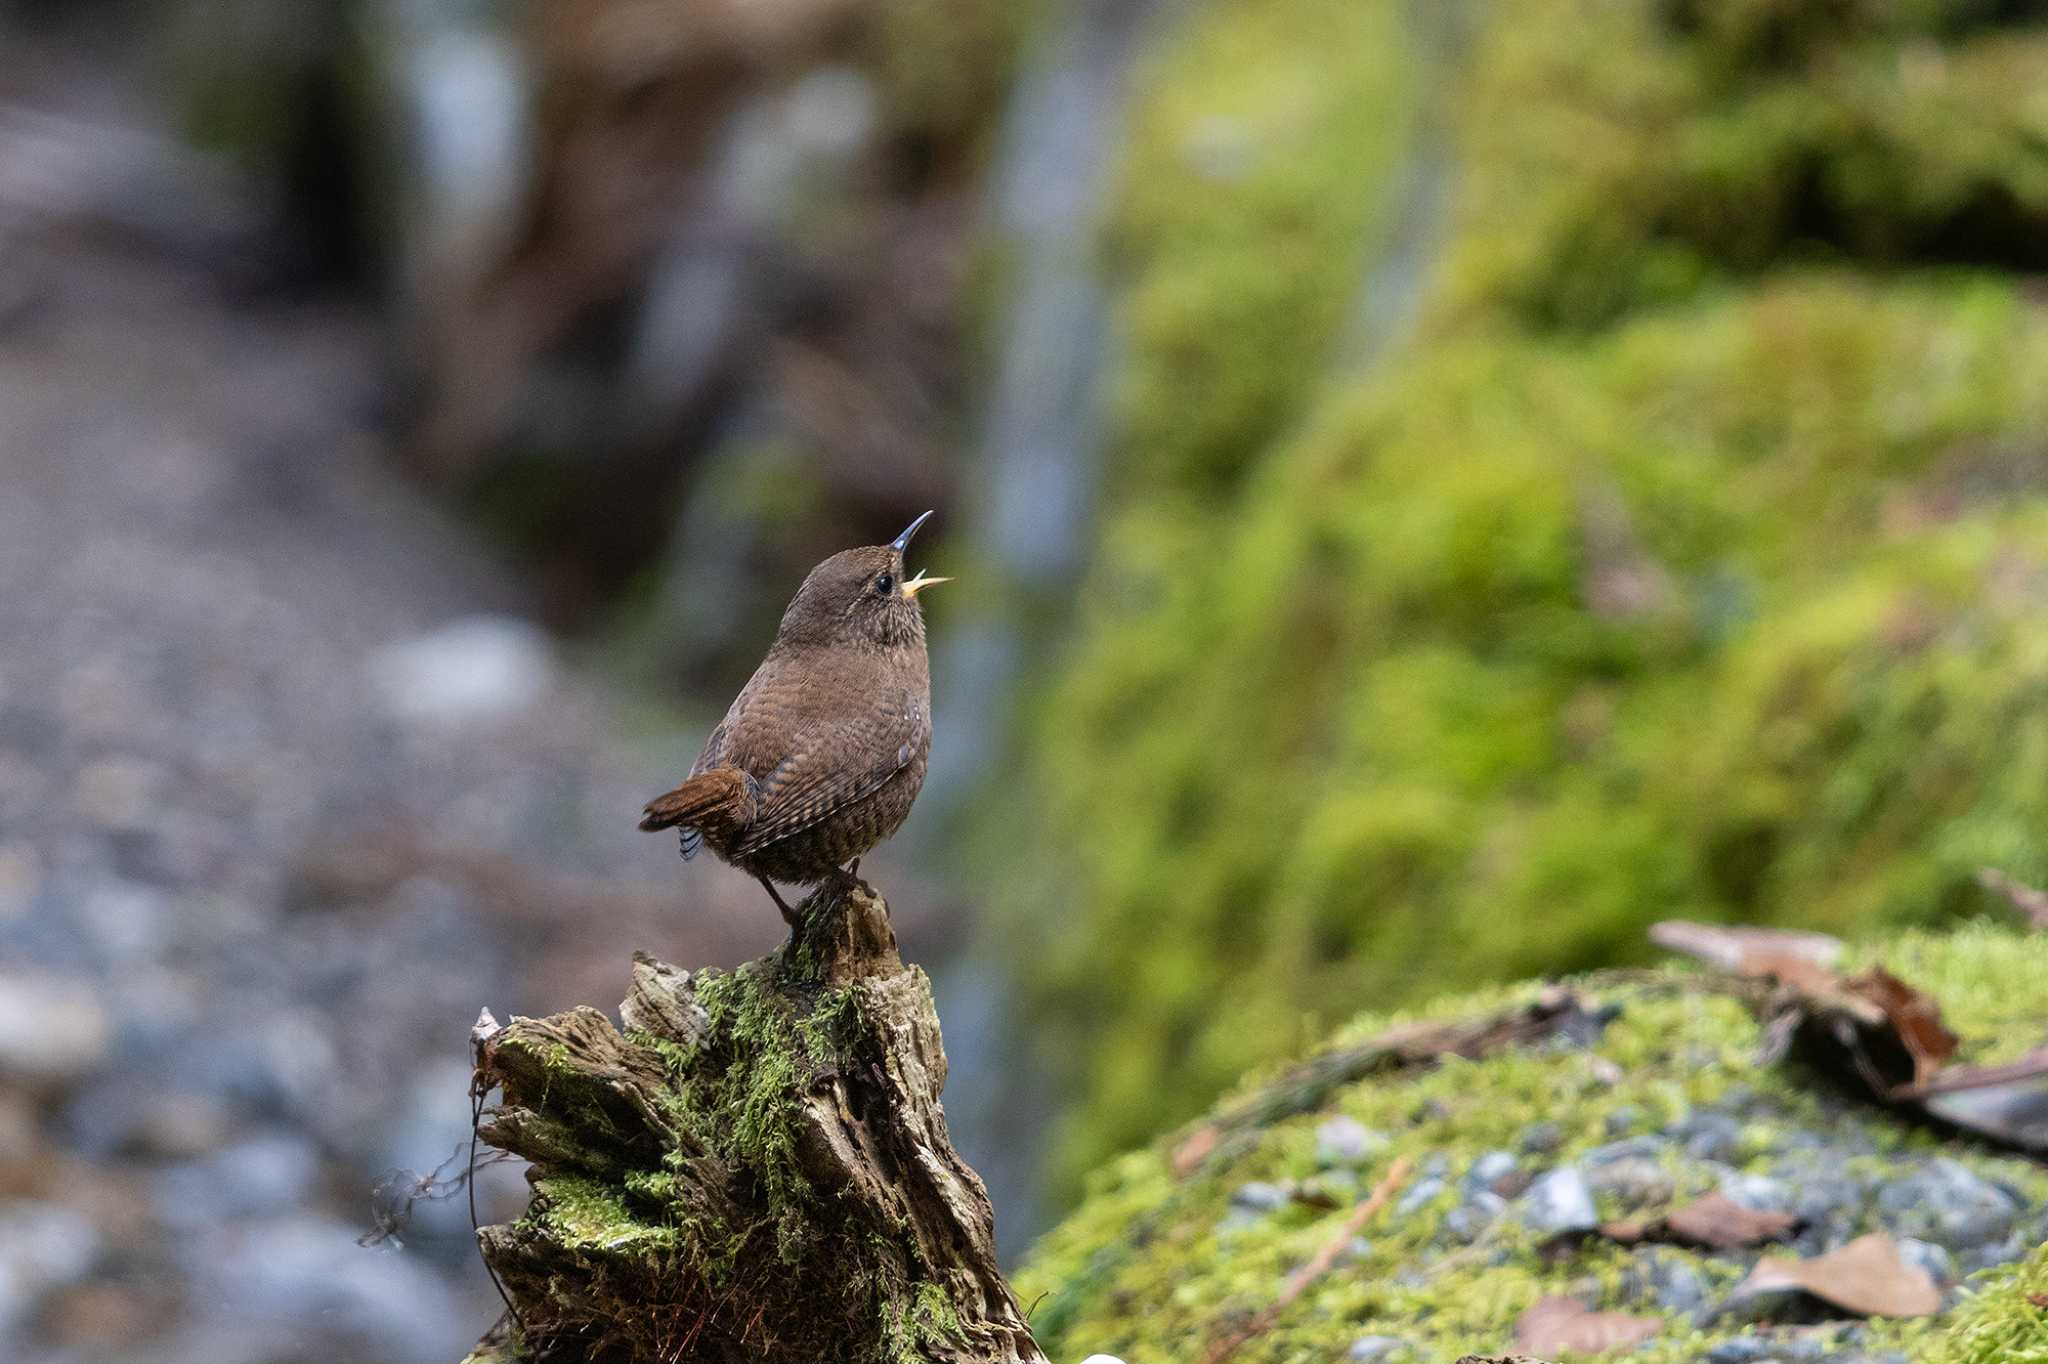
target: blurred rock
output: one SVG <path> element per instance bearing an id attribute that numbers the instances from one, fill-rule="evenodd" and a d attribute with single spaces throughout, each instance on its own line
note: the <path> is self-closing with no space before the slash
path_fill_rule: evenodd
<path id="1" fill-rule="evenodd" d="M 1902 1237 L 1897 1240 L 1900 1259 L 1924 1272 L 1939 1288 L 1946 1288 L 1955 1282 L 1957 1277 L 1954 1259 L 1945 1247 L 1911 1237 Z"/>
<path id="2" fill-rule="evenodd" d="M 1591 1191 L 1579 1168 L 1567 1166 L 1538 1177 L 1519 1200 L 1520 1216 L 1524 1223 L 1541 1236 L 1589 1230 L 1599 1223 Z"/>
<path id="3" fill-rule="evenodd" d="M 1626 1155 L 1596 1164 L 1590 1155 L 1586 1160 L 1585 1186 L 1595 1195 L 1612 1196 L 1625 1210 L 1634 1211 L 1666 1202 L 1674 1195 L 1676 1184 L 1672 1174 L 1654 1158 L 1641 1155 Z"/>
<path id="4" fill-rule="evenodd" d="M 315 1322 L 321 1331 L 367 1343 L 385 1359 L 459 1359 L 473 1340 L 476 1328 L 461 1302 L 428 1263 L 399 1254 L 367 1251 L 355 1244 L 361 1228 L 329 1219 L 305 1215 L 248 1221 L 191 1238 L 187 1257 L 194 1277 L 221 1307 L 236 1315 L 242 1323 L 299 1332 Z"/>
<path id="5" fill-rule="evenodd" d="M 40 860 L 33 849 L 24 844 L 0 844 L 0 921 L 13 919 L 26 913 L 34 901 L 42 882 Z"/>
<path id="6" fill-rule="evenodd" d="M 0 1341 L 31 1314 L 47 1293 L 85 1277 L 99 1253 L 100 1239 L 88 1219 L 74 1210 L 56 1204 L 22 1201 L 0 1202 Z"/>
<path id="7" fill-rule="evenodd" d="M 1390 1139 L 1383 1134 L 1373 1131 L 1349 1116 L 1337 1116 L 1318 1124 L 1315 1135 L 1315 1157 L 1318 1165 L 1325 1167 L 1360 1165 L 1379 1156 L 1391 1146 Z"/>
<path id="8" fill-rule="evenodd" d="M 211 1154 L 169 1166 L 152 1176 L 152 1189 L 156 1215 L 168 1227 L 189 1232 L 204 1227 L 277 1214 L 302 1205 L 319 1184 L 321 1169 L 319 1154 L 308 1140 L 290 1133 L 274 1131 L 238 1141 Z"/>
<path id="9" fill-rule="evenodd" d="M 1929 1242 L 1960 1253 L 1998 1242 L 2010 1233 L 2021 1211 L 2018 1202 L 2009 1194 L 1950 1158 L 1940 1157 L 1913 1174 L 1887 1182 L 1877 1191 L 1878 1208 L 1898 1234 Z"/>
<path id="10" fill-rule="evenodd" d="M 1624 1271 L 1620 1291 L 1624 1301 L 1656 1304 L 1658 1308 L 1673 1315 L 1697 1319 L 1707 1311 L 1712 1286 L 1688 1255 L 1659 1248 L 1638 1250 L 1631 1256 Z"/>
<path id="11" fill-rule="evenodd" d="M 82 980 L 4 972 L 0 977 L 0 1076 L 39 1086 L 61 1084 L 76 1080 L 104 1062 L 108 1053 L 110 1032 L 108 1018 L 95 992 Z"/>
<path id="12" fill-rule="evenodd" d="M 553 650 L 543 635 L 528 622 L 501 616 L 476 616 L 455 620 L 429 633 L 379 650 L 368 662 L 369 677 L 387 711 L 405 720 L 442 726 L 510 718 L 541 700 L 555 680 Z"/>
<path id="13" fill-rule="evenodd" d="M 1500 1215 L 1507 1205 L 1505 1198 L 1484 1188 L 1472 1188 L 1444 1218 L 1443 1226 L 1446 1235 L 1452 1240 L 1462 1244 L 1474 1243 Z"/>

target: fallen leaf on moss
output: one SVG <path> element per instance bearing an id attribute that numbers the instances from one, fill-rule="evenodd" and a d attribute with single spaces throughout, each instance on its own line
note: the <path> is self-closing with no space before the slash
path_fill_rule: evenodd
<path id="1" fill-rule="evenodd" d="M 1580 1299 L 1554 1295 L 1541 1298 L 1518 1317 L 1515 1326 L 1516 1348 L 1535 1351 L 1596 1353 L 1631 1347 L 1658 1333 L 1665 1324 L 1657 1318 L 1633 1316 L 1619 1312 L 1594 1312 Z"/>
<path id="2" fill-rule="evenodd" d="M 2039 1309 L 2048 1309 L 2048 1293 L 2030 1293 L 2026 1296 L 2029 1304 Z"/>
<path id="3" fill-rule="evenodd" d="M 1995 868 L 1985 867 L 1978 870 L 1977 879 L 1981 885 L 2006 899 L 2037 928 L 2048 929 L 2048 892 L 2022 882 Z"/>
<path id="4" fill-rule="evenodd" d="M 1861 1077 L 1876 1097 L 1887 1098 L 1900 1086 L 1924 1084 L 1955 1054 L 1959 1039 L 1942 1024 L 1939 1003 L 1878 966 L 1847 977 L 1832 969 L 1842 944 L 1826 935 L 1666 920 L 1651 927 L 1650 937 L 1657 945 L 1692 956 L 1748 982 L 1775 983 L 1779 989 L 1763 1004 L 1768 1033 L 1782 1048 L 1798 1042 L 1809 1052 L 1808 1060 Z"/>
<path id="5" fill-rule="evenodd" d="M 1801 1219 L 1791 1213 L 1750 1210 L 1716 1191 L 1670 1213 L 1666 1217 L 1647 1222 L 1608 1222 L 1598 1228 L 1600 1235 L 1621 1244 L 1664 1242 L 1715 1249 L 1735 1249 L 1755 1246 L 1780 1239 L 1800 1225 Z"/>
<path id="6" fill-rule="evenodd" d="M 1848 1313 L 1864 1316 L 1909 1317 L 1928 1315 L 1940 1309 L 1940 1291 L 1924 1271 L 1904 1261 L 1893 1239 L 1880 1233 L 1858 1238 L 1832 1253 L 1805 1260 L 1766 1256 L 1736 1288 L 1722 1308 L 1769 1294 L 1798 1291 Z"/>
<path id="7" fill-rule="evenodd" d="M 1726 972 L 1752 978 L 1776 977 L 1789 984 L 1833 982 L 1836 978 L 1833 968 L 1845 948 L 1840 940 L 1827 935 L 1809 932 L 1670 920 L 1652 924 L 1648 935 L 1655 945 L 1689 956 Z"/>
<path id="8" fill-rule="evenodd" d="M 1844 988 L 1852 994 L 1869 1001 L 1881 1009 L 1912 1060 L 1912 1083 L 1923 1084 L 1956 1053 L 1960 1039 L 1942 1023 L 1938 1002 L 1878 966 L 1842 982 Z"/>

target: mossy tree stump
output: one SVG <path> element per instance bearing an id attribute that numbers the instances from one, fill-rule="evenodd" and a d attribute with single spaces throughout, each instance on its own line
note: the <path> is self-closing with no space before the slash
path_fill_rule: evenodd
<path id="1" fill-rule="evenodd" d="M 638 954 L 619 1029 L 595 1008 L 477 1029 L 478 1085 L 502 1090 L 501 1105 L 486 1112 L 481 1139 L 530 1160 L 531 1205 L 518 1221 L 480 1230 L 482 1250 L 517 1311 L 487 1335 L 470 1360 L 636 1364 L 683 1360 L 1015 1364 L 1045 1360 L 995 1262 L 992 1209 L 981 1181 L 952 1149 L 940 1102 L 947 1066 L 927 976 L 901 962 L 884 902 L 862 882 L 828 885 L 804 902 L 790 942 L 733 972 L 689 972 Z"/>

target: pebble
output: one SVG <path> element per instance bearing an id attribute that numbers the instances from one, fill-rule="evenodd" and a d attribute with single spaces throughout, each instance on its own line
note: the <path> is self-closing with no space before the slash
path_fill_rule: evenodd
<path id="1" fill-rule="evenodd" d="M 60 1205 L 24 1200 L 0 1201 L 0 1340 L 28 1317 L 48 1293 L 78 1281 L 88 1273 L 100 1252 L 100 1238 L 84 1214 Z"/>
<path id="2" fill-rule="evenodd" d="M 1345 1359 L 1356 1364 L 1376 1364 L 1380 1361 L 1390 1360 L 1410 1350 L 1409 1343 L 1401 1338 L 1385 1335 L 1374 1334 L 1361 1337 L 1353 1342 L 1346 1352 Z"/>
<path id="3" fill-rule="evenodd" d="M 1390 1138 L 1347 1116 L 1338 1116 L 1326 1120 L 1317 1127 L 1315 1135 L 1315 1160 L 1320 1167 L 1358 1166 L 1384 1154 L 1391 1144 Z"/>
<path id="4" fill-rule="evenodd" d="M 1521 1132 L 1518 1144 L 1522 1153 L 1537 1156 L 1545 1156 L 1553 1154 L 1561 1148 L 1563 1139 L 1560 1124 L 1545 1121 L 1533 1124 Z"/>
<path id="5" fill-rule="evenodd" d="M 1485 1188 L 1470 1191 L 1464 1200 L 1446 1215 L 1442 1225 L 1447 1236 L 1463 1244 L 1471 1244 L 1496 1220 L 1507 1205 L 1505 1199 Z"/>
<path id="6" fill-rule="evenodd" d="M 1939 1245 L 1911 1237 L 1897 1239 L 1897 1246 L 1901 1259 L 1925 1272 L 1938 1287 L 1946 1287 L 1956 1281 L 1955 1260 L 1947 1249 Z"/>
<path id="7" fill-rule="evenodd" d="M 1670 1135 L 1680 1142 L 1686 1153 L 1694 1158 L 1722 1162 L 1733 1162 L 1740 1157 L 1743 1144 L 1741 1122 L 1728 1114 L 1702 1110 L 1682 1120 L 1668 1129 Z"/>
<path id="8" fill-rule="evenodd" d="M 85 982 L 58 977 L 9 973 L 0 975 L 0 1075 L 36 1086 L 57 1085 L 75 1080 L 103 1064 L 109 1052 L 110 1032 L 108 1016 L 92 989 Z"/>
<path id="9" fill-rule="evenodd" d="M 173 1164 L 155 1173 L 150 1181 L 157 1218 L 172 1228 L 196 1229 L 257 1215 L 286 1212 L 302 1204 L 319 1180 L 320 1156 L 310 1141 L 304 1137 L 280 1131 L 252 1137 L 200 1158 Z"/>
<path id="10" fill-rule="evenodd" d="M 1756 1211 L 1794 1211 L 1796 1200 L 1790 1187 L 1783 1181 L 1766 1176 L 1730 1170 L 1720 1178 L 1720 1189 L 1723 1194 L 1739 1205 Z"/>
<path id="11" fill-rule="evenodd" d="M 369 658 L 366 671 L 374 693 L 393 717 L 424 724 L 450 726 L 517 715 L 534 705 L 556 681 L 553 651 L 544 634 L 533 624 L 510 616 L 475 615 L 459 618 L 425 634 L 384 647 Z"/>
<path id="12" fill-rule="evenodd" d="M 1888 1227 L 1896 1234 L 1936 1243 L 1959 1253 L 2000 1242 L 2011 1233 L 2021 1210 L 2015 1198 L 1953 1159 L 1940 1156 L 1910 1175 L 1885 1182 L 1878 1190 L 1877 1206 Z"/>
<path id="13" fill-rule="evenodd" d="M 2019 1232 L 2014 1232 L 2002 1240 L 1978 1246 L 1962 1251 L 1959 1258 L 1966 1273 L 1973 1274 L 1979 1271 L 2011 1263 L 2023 1257 L 2038 1243 Z"/>
<path id="14" fill-rule="evenodd" d="M 1518 1171 L 1518 1161 L 1514 1154 L 1503 1150 L 1495 1150 L 1483 1154 L 1474 1161 L 1465 1178 L 1466 1188 L 1498 1192 L 1498 1186 Z"/>
<path id="15" fill-rule="evenodd" d="M 1621 1295 L 1628 1301 L 1654 1304 L 1659 1309 L 1685 1318 L 1698 1319 L 1706 1314 L 1711 1293 L 1710 1284 L 1687 1254 L 1658 1248 L 1638 1250 L 1631 1258 L 1621 1280 Z"/>
<path id="16" fill-rule="evenodd" d="M 1400 1198 L 1396 1205 L 1396 1212 L 1400 1215 L 1411 1215 L 1431 1203 L 1447 1189 L 1446 1181 L 1436 1176 L 1426 1176 L 1415 1183 Z"/>
<path id="17" fill-rule="evenodd" d="M 421 1256 L 367 1253 L 356 1244 L 362 1225 L 319 1216 L 299 1214 L 270 1219 L 241 1221 L 210 1232 L 195 1233 L 180 1245 L 198 1289 L 212 1309 L 244 1324 L 304 1330 L 305 1322 L 365 1342 L 355 1357 L 398 1360 L 460 1358 L 476 1334 L 467 1301 Z"/>
<path id="18" fill-rule="evenodd" d="M 1519 1199 L 1520 1221 L 1539 1235 L 1548 1236 L 1593 1229 L 1599 1220 L 1591 1191 L 1584 1176 L 1576 1167 L 1566 1166 L 1539 1177 Z"/>
<path id="19" fill-rule="evenodd" d="M 1266 1181 L 1252 1181 L 1239 1186 L 1231 1193 L 1226 1211 L 1218 1225 L 1219 1231 L 1234 1232 L 1258 1225 L 1268 1216 L 1292 1202 L 1294 1190 L 1292 1185 Z"/>
<path id="20" fill-rule="evenodd" d="M 1627 1155 L 1594 1166 L 1589 1159 L 1586 1183 L 1594 1194 L 1612 1196 L 1626 1209 L 1637 1210 L 1667 1202 L 1674 1196 L 1676 1185 L 1673 1176 L 1655 1159 L 1642 1155 Z"/>
<path id="21" fill-rule="evenodd" d="M 1581 1162 L 1588 1167 L 1601 1166 L 1629 1158 L 1655 1157 L 1665 1149 L 1667 1142 L 1658 1136 L 1645 1134 L 1634 1136 L 1611 1142 L 1587 1152 Z"/>
<path id="22" fill-rule="evenodd" d="M 1256 1213 L 1269 1213 L 1286 1206 L 1293 1198 L 1293 1190 L 1287 1185 L 1273 1182 L 1255 1181 L 1241 1185 L 1231 1193 L 1229 1202 L 1232 1209 Z"/>

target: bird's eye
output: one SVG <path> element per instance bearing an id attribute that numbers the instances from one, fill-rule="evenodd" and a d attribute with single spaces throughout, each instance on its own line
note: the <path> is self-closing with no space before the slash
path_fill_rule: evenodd
<path id="1" fill-rule="evenodd" d="M 888 596 L 894 589 L 895 581 L 890 573 L 884 572 L 875 579 L 875 588 L 879 595 Z"/>

